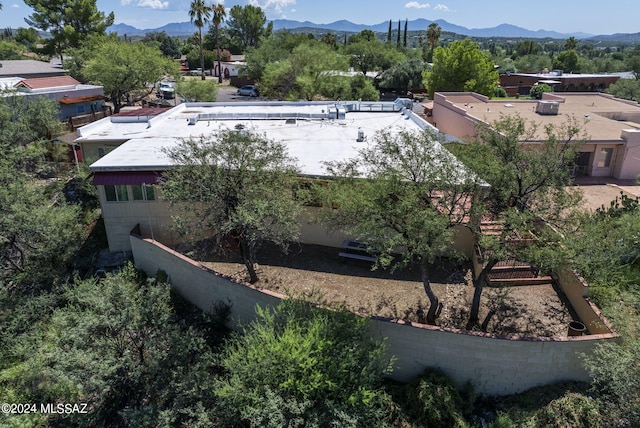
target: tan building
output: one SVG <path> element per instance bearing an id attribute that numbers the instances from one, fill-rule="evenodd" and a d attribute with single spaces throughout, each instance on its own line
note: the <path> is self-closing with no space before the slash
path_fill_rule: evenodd
<path id="1" fill-rule="evenodd" d="M 545 125 L 559 126 L 572 117 L 576 118 L 588 136 L 588 140 L 580 147 L 575 166 L 574 174 L 609 177 L 620 179 L 636 179 L 640 174 L 640 105 L 634 102 L 617 99 L 609 95 L 598 93 L 580 93 L 544 94 L 543 100 L 516 100 L 512 101 L 490 100 L 486 97 L 475 93 L 435 93 L 431 121 L 441 132 L 466 141 L 471 141 L 476 133 L 478 124 L 490 124 L 505 115 L 518 115 L 526 121 L 538 124 L 538 138 L 543 142 Z"/>
<path id="2" fill-rule="evenodd" d="M 537 84 L 547 84 L 553 88 L 554 92 L 602 92 L 622 77 L 617 74 L 582 74 L 564 73 L 560 70 L 543 73 L 513 73 L 500 75 L 500 84 L 507 92 L 510 96 L 521 95 L 529 95 L 531 88 Z"/>
<path id="3" fill-rule="evenodd" d="M 359 149 L 371 143 L 379 130 L 419 132 L 431 126 L 400 102 L 316 102 L 276 103 L 272 102 L 214 103 L 184 103 L 163 112 L 141 111 L 136 114 L 111 116 L 78 129 L 77 142 L 82 148 L 85 159 L 97 159 L 90 167 L 98 190 L 110 251 L 130 251 L 129 233 L 138 225 L 142 234 L 166 244 L 178 243 L 182 238 L 172 230 L 172 207 L 162 198 L 161 189 L 156 185 L 163 171 L 174 166 L 163 149 L 174 147 L 184 139 L 201 137 L 220 129 L 248 129 L 284 143 L 292 157 L 296 158 L 302 178 L 321 178 L 329 176 L 323 162 L 347 160 L 356 156 Z M 300 219 L 301 242 L 340 247 L 345 236 L 331 234 L 314 222 L 316 208 L 308 206 Z M 460 247 L 471 248 L 472 235 L 461 232 L 459 239 L 466 240 Z M 439 146 L 445 156 L 451 154 Z"/>

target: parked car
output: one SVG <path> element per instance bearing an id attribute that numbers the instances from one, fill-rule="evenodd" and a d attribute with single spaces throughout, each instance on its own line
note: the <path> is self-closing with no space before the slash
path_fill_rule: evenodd
<path id="1" fill-rule="evenodd" d="M 259 92 L 257 88 L 253 85 L 245 85 L 238 89 L 237 92 L 238 95 L 245 96 L 255 97 L 259 96 Z"/>
<path id="2" fill-rule="evenodd" d="M 160 82 L 157 94 L 160 98 L 169 99 L 173 99 L 175 96 L 175 88 L 174 88 L 172 83 L 166 82 Z"/>

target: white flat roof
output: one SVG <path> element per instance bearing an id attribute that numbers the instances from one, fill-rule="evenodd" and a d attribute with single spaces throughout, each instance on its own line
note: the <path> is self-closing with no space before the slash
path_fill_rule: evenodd
<path id="1" fill-rule="evenodd" d="M 265 134 L 267 138 L 284 143 L 289 148 L 289 155 L 296 158 L 301 174 L 312 176 L 326 176 L 324 162 L 346 160 L 355 156 L 358 150 L 373 141 L 375 135 L 381 130 L 396 131 L 402 130 L 418 132 L 431 125 L 409 111 L 393 111 L 394 104 L 389 102 L 365 103 L 356 102 L 340 104 L 346 111 L 343 119 L 329 119 L 327 114 L 337 106 L 333 103 L 190 103 L 182 104 L 148 121 L 142 119 L 136 123 L 107 118 L 79 129 L 77 142 L 92 142 L 126 140 L 123 144 L 91 165 L 91 170 L 96 172 L 146 170 L 163 170 L 173 165 L 164 152 L 165 148 L 176 147 L 182 140 L 209 135 L 218 130 L 243 128 L 252 132 Z M 364 132 L 365 141 L 357 143 L 358 131 Z M 348 111 L 358 108 L 362 111 Z"/>

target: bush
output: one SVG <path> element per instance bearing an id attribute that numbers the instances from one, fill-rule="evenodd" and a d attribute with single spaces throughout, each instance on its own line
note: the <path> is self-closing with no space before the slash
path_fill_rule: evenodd
<path id="1" fill-rule="evenodd" d="M 438 371 L 428 370 L 418 379 L 404 387 L 402 402 L 405 407 L 406 414 L 413 426 L 442 427 L 465 427 L 469 426 L 465 419 L 473 410 L 473 395 L 470 388 L 465 389 L 461 395 L 450 378 Z"/>
<path id="2" fill-rule="evenodd" d="M 494 92 L 494 97 L 497 98 L 504 98 L 508 96 L 507 92 L 506 91 L 503 87 L 497 87 L 495 91 Z"/>
<path id="3" fill-rule="evenodd" d="M 553 89 L 547 84 L 536 84 L 531 88 L 530 93 L 530 97 L 533 99 L 542 99 L 543 92 L 544 93 L 553 92 Z"/>
<path id="4" fill-rule="evenodd" d="M 292 427 L 325 426 L 380 426 L 384 417 L 385 394 L 382 388 L 383 377 L 390 368 L 389 358 L 384 357 L 384 345 L 370 337 L 367 326 L 367 320 L 347 312 L 337 312 L 319 309 L 300 301 L 287 300 L 274 309 L 257 309 L 258 319 L 247 327 L 244 334 L 231 340 L 222 355 L 222 365 L 228 375 L 218 393 L 234 421 L 242 420 L 250 426 L 288 426 Z"/>

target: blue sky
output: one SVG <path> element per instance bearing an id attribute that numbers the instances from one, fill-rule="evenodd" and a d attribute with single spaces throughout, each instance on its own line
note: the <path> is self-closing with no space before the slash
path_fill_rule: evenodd
<path id="1" fill-rule="evenodd" d="M 485 28 L 507 23 L 533 30 L 544 29 L 565 33 L 582 32 L 594 34 L 631 33 L 640 32 L 640 2 L 636 0 L 613 0 L 609 1 L 581 0 L 536 0 L 532 1 L 510 0 L 437 0 L 441 3 L 422 0 L 224 0 L 223 4 L 228 8 L 237 4 L 243 5 L 251 4 L 259 6 L 265 11 L 268 19 L 282 18 L 319 23 L 328 23 L 344 19 L 360 24 L 376 24 L 391 20 L 424 18 L 430 20 L 443 19 L 451 23 L 471 28 Z M 97 0 L 98 8 L 106 12 L 115 11 L 116 23 L 124 23 L 140 28 L 156 28 L 168 23 L 190 21 L 187 12 L 191 0 Z M 0 11 L 0 28 L 10 27 L 15 28 L 26 25 L 23 19 L 33 11 L 20 0 L 1 0 L 4 9 Z"/>

